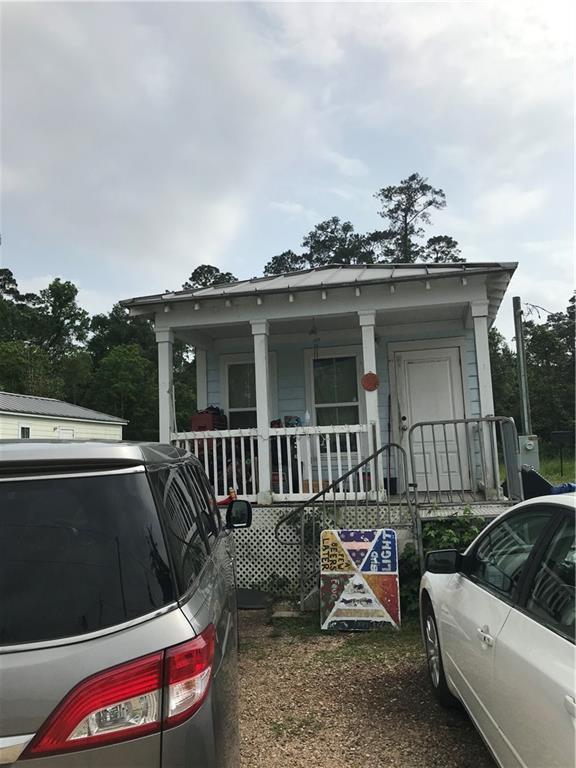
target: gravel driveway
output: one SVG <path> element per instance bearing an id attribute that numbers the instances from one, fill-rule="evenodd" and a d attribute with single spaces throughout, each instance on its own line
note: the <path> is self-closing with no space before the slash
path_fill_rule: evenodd
<path id="1" fill-rule="evenodd" d="M 240 616 L 240 690 L 241 768 L 389 768 L 496 768 L 466 715 L 458 710 L 444 711 L 436 704 L 428 687 L 417 624 L 407 624 L 401 632 L 332 634 L 320 633 L 315 618 L 275 619 L 272 624 L 264 611 L 243 611 Z"/>

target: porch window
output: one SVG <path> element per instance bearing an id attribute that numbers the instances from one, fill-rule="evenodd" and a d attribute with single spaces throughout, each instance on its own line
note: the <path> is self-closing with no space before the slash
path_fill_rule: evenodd
<path id="1" fill-rule="evenodd" d="M 320 426 L 359 424 L 358 384 L 357 379 L 357 363 L 355 355 L 344 357 L 332 357 L 313 360 L 314 392 L 316 424 Z"/>
<path id="2" fill-rule="evenodd" d="M 250 428 L 257 426 L 255 367 L 254 363 L 250 362 L 230 363 L 228 367 L 228 397 L 229 425 L 231 429 Z"/>

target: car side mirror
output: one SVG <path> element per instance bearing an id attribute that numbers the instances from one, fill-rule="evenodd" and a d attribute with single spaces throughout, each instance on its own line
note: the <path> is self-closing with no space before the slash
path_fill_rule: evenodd
<path id="1" fill-rule="evenodd" d="M 425 570 L 431 573 L 449 574 L 463 572 L 465 569 L 465 560 L 464 556 L 454 549 L 448 549 L 428 552 L 425 559 Z"/>
<path id="2" fill-rule="evenodd" d="M 247 528 L 251 526 L 252 518 L 252 509 L 251 505 L 248 501 L 241 499 L 237 499 L 228 504 L 226 515 L 226 526 L 230 529 L 234 529 Z"/>

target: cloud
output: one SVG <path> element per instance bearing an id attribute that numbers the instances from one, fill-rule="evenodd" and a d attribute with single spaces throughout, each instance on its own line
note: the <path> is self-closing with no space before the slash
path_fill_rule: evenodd
<path id="1" fill-rule="evenodd" d="M 97 258 L 99 268 L 138 266 L 138 271 L 157 273 L 159 262 L 175 275 L 191 264 L 219 258 L 236 238 L 257 189 L 269 172 L 265 161 L 275 158 L 276 172 L 291 161 L 291 136 L 304 108 L 297 90 L 274 73 L 270 52 L 243 7 L 227 6 L 225 15 L 197 4 L 15 4 L 3 8 L 3 158 L 6 165 L 2 188 L 3 221 L 12 250 L 5 255 L 14 263 L 28 253 L 27 223 L 43 233 L 44 247 L 69 270 L 78 258 Z M 16 193 L 29 189 L 25 210 Z M 253 163 L 257 152 L 261 163 Z"/>
<path id="2" fill-rule="evenodd" d="M 507 183 L 491 189 L 487 191 L 476 200 L 476 206 L 482 218 L 488 228 L 502 227 L 518 221 L 522 221 L 541 210 L 547 198 L 547 191 L 541 188 L 526 189 L 512 183 Z"/>
<path id="3" fill-rule="evenodd" d="M 360 159 L 346 156 L 334 150 L 325 147 L 320 153 L 320 157 L 328 163 L 334 166 L 341 175 L 355 177 L 367 175 L 368 169 L 365 163 Z"/>
<path id="4" fill-rule="evenodd" d="M 417 170 L 447 191 L 448 209 L 434 213 L 432 232 L 455 235 L 467 258 L 509 260 L 518 257 L 532 291 L 539 292 L 541 258 L 558 259 L 557 270 L 566 270 L 566 263 L 552 244 L 537 252 L 521 244 L 565 239 L 571 217 L 572 99 L 570 68 L 571 6 L 479 3 L 6 3 L 2 10 L 2 174 L 3 258 L 21 280 L 49 274 L 76 277 L 92 304 L 179 286 L 197 264 L 211 262 L 240 276 L 257 274 L 271 255 L 297 245 L 309 224 L 336 214 L 362 232 L 381 226 L 372 192 Z"/>
<path id="5" fill-rule="evenodd" d="M 268 204 L 270 208 L 292 216 L 296 216 L 304 214 L 306 211 L 305 207 L 299 203 L 288 201 L 273 201 Z"/>
<path id="6" fill-rule="evenodd" d="M 575 274 L 572 240 L 543 240 L 539 241 L 520 241 L 509 246 L 509 253 L 513 260 L 517 260 L 519 265 L 512 279 L 497 319 L 496 324 L 507 339 L 511 340 L 514 335 L 514 323 L 512 305 L 512 296 L 520 296 L 522 302 L 537 305 L 553 312 L 565 311 L 573 290 Z M 543 313 L 540 320 L 536 314 L 532 318 L 537 322 L 544 321 L 547 313 Z"/>
<path id="7" fill-rule="evenodd" d="M 385 67 L 371 66 L 372 85 L 385 77 L 390 84 L 427 93 L 427 101 L 434 102 L 457 99 L 460 103 L 481 102 L 486 106 L 495 100 L 507 99 L 509 109 L 565 97 L 570 78 L 566 65 L 572 57 L 574 9 L 570 2 L 539 3 L 530 1 L 506 3 L 387 3 L 357 4 L 341 3 L 269 4 L 266 11 L 278 24 L 277 40 L 283 47 L 285 57 L 303 57 L 314 66 L 350 70 L 351 52 L 360 48 L 387 52 Z M 384 112 L 390 107 L 390 99 L 383 99 L 381 105 Z M 558 75 L 553 83 L 549 76 L 552 71 Z"/>

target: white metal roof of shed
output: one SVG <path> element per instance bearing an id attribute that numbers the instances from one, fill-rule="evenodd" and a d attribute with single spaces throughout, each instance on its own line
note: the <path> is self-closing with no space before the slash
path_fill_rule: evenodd
<path id="1" fill-rule="evenodd" d="M 55 399 L 14 393 L 0 392 L 0 413 L 6 413 L 23 414 L 66 419 L 73 419 L 81 421 L 103 422 L 126 425 L 127 421 L 117 417 Z"/>

